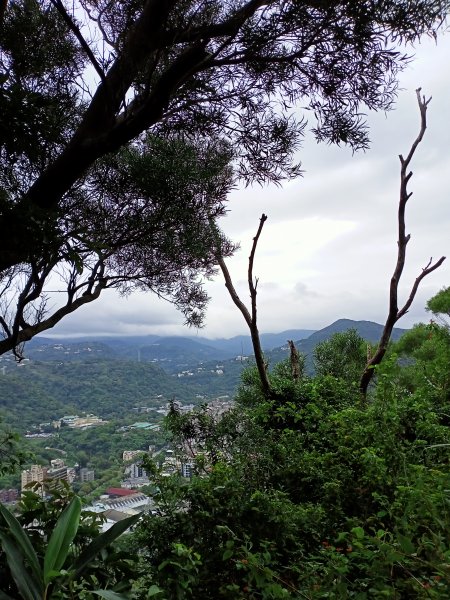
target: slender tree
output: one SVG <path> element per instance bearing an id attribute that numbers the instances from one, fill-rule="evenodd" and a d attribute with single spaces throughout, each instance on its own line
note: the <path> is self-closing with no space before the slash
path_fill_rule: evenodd
<path id="1" fill-rule="evenodd" d="M 427 109 L 431 98 L 427 99 L 421 95 L 420 87 L 416 92 L 420 115 L 420 130 L 410 149 L 406 158 L 399 156 L 401 166 L 400 177 L 400 195 L 398 209 L 398 223 L 397 260 L 390 283 L 389 300 L 389 310 L 380 340 L 374 353 L 367 363 L 360 380 L 360 388 L 363 398 L 365 398 L 376 367 L 384 359 L 394 326 L 408 311 L 414 299 L 421 281 L 432 272 L 441 266 L 445 259 L 445 256 L 434 262 L 431 258 L 415 280 L 408 297 L 403 306 L 399 309 L 398 288 L 405 264 L 407 245 L 410 239 L 410 234 L 406 234 L 405 215 L 407 203 L 413 193 L 408 191 L 407 187 L 413 173 L 408 170 L 412 159 L 418 146 L 421 142 L 425 133 L 427 125 Z"/>
<path id="2" fill-rule="evenodd" d="M 267 365 L 264 359 L 257 323 L 257 291 L 258 279 L 254 278 L 253 271 L 254 261 L 257 245 L 267 216 L 263 214 L 260 219 L 259 227 L 254 238 L 249 258 L 247 278 L 251 302 L 250 312 L 239 296 L 233 284 L 230 274 L 223 257 L 221 250 L 217 251 L 217 261 L 224 277 L 226 287 L 234 303 L 240 311 L 244 318 L 249 328 L 258 372 L 263 392 L 268 398 L 272 392 L 267 371 Z"/>

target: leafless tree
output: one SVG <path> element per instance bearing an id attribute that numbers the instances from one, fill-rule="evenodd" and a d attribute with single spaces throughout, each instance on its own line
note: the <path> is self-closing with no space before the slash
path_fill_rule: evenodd
<path id="1" fill-rule="evenodd" d="M 412 175 L 412 171 L 407 171 L 418 146 L 421 142 L 425 133 L 427 125 L 427 109 L 431 98 L 427 99 L 421 95 L 420 87 L 416 92 L 420 115 L 420 128 L 419 133 L 412 145 L 406 158 L 399 156 L 401 166 L 400 177 L 400 195 L 398 209 L 398 248 L 396 265 L 390 282 L 389 301 L 389 310 L 380 340 L 376 349 L 372 356 L 368 361 L 360 380 L 360 388 L 363 398 L 366 398 L 368 387 L 374 375 L 376 367 L 381 363 L 386 353 L 394 326 L 408 311 L 414 299 L 421 282 L 426 276 L 441 266 L 446 257 L 442 257 L 434 263 L 432 257 L 415 280 L 407 300 L 400 309 L 398 305 L 398 288 L 405 264 L 407 245 L 410 239 L 410 234 L 406 234 L 405 219 L 406 206 L 413 193 L 408 191 L 407 187 Z"/>
<path id="2" fill-rule="evenodd" d="M 266 397 L 271 396 L 271 388 L 267 371 L 267 365 L 265 361 L 261 345 L 257 323 L 257 291 L 258 279 L 253 277 L 253 270 L 255 254 L 259 238 L 267 217 L 264 213 L 260 219 L 259 227 L 254 238 L 249 258 L 247 278 L 251 302 L 251 307 L 250 312 L 239 296 L 234 286 L 228 269 L 221 252 L 217 252 L 217 260 L 225 280 L 225 285 L 234 303 L 240 311 L 244 318 L 249 328 L 253 346 L 255 359 L 263 391 Z"/>

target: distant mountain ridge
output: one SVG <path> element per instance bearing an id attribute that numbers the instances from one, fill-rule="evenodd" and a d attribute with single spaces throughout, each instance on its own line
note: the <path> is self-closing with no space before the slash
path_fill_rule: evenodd
<path id="1" fill-rule="evenodd" d="M 27 345 L 25 355 L 32 360 L 70 362 L 80 360 L 121 360 L 157 364 L 170 374 L 176 374 L 203 365 L 216 369 L 216 363 L 228 362 L 234 374 L 239 370 L 234 363 L 239 356 L 243 360 L 254 355 L 250 337 L 242 335 L 227 339 L 213 339 L 197 336 L 179 336 L 163 337 L 149 335 L 141 336 L 82 338 L 71 338 L 55 340 L 48 338 L 36 338 Z M 286 330 L 279 333 L 264 333 L 260 335 L 263 350 L 270 365 L 274 365 L 288 356 L 287 340 L 293 339 L 299 351 L 307 355 L 307 364 L 308 372 L 312 373 L 314 348 L 318 343 L 327 339 L 335 333 L 353 328 L 366 340 L 375 344 L 380 338 L 384 326 L 374 322 L 342 318 L 318 331 L 299 329 Z M 396 340 L 407 330 L 394 327 L 392 339 Z"/>
<path id="2" fill-rule="evenodd" d="M 312 362 L 314 349 L 317 344 L 328 339 L 335 333 L 341 333 L 354 328 L 360 336 L 367 341 L 373 343 L 379 342 L 384 326 L 374 322 L 362 320 L 356 321 L 344 318 L 336 321 L 324 328 L 313 333 L 307 339 L 299 339 L 294 342 L 298 351 L 307 355 L 307 371 L 312 374 Z M 268 357 L 270 364 L 274 364 L 286 358 L 288 352 L 287 345 L 273 350 L 269 353 Z M 398 340 L 408 329 L 394 328 L 392 334 L 391 339 L 394 341 Z"/>
<path id="3" fill-rule="evenodd" d="M 355 329 L 361 337 L 370 342 L 377 342 L 380 338 L 384 326 L 371 321 L 362 320 L 356 321 L 347 318 L 343 318 L 338 320 L 326 327 L 311 334 L 307 339 L 312 342 L 317 343 L 325 340 L 335 333 L 347 331 L 349 329 Z M 408 329 L 394 328 L 391 339 L 395 341 L 405 333 Z M 302 340 L 304 343 L 306 340 Z"/>
<path id="4" fill-rule="evenodd" d="M 239 356 L 253 356 L 253 350 L 250 336 L 241 335 L 230 338 L 211 339 L 198 336 L 171 336 L 167 337 L 148 335 L 144 336 L 66 338 L 56 340 L 49 338 L 34 338 L 26 347 L 25 355 L 29 358 L 43 361 L 52 360 L 69 361 L 88 358 L 119 359 L 140 362 L 152 362 L 159 363 L 170 372 L 176 372 L 180 367 L 200 363 L 234 359 Z M 291 329 L 276 333 L 262 333 L 260 336 L 263 349 L 272 364 L 287 357 L 287 339 L 293 339 L 299 351 L 311 356 L 316 345 L 338 332 L 343 332 L 352 328 L 367 341 L 376 343 L 380 338 L 384 326 L 374 322 L 362 320 L 358 321 L 341 318 L 321 330 Z M 392 340 L 397 340 L 407 329 L 393 328 Z"/>
<path id="5" fill-rule="evenodd" d="M 160 362 L 165 361 L 180 363 L 193 361 L 226 360 L 239 356 L 252 354 L 253 350 L 250 336 L 242 335 L 227 339 L 223 338 L 212 339 L 196 336 L 180 336 L 162 337 L 151 335 L 148 336 L 100 337 L 65 338 L 63 339 L 35 338 L 27 345 L 25 353 L 27 357 L 42 360 L 72 360 L 81 354 L 85 356 L 89 353 L 92 357 L 101 355 L 105 358 L 121 358 L 131 360 Z M 315 330 L 294 329 L 276 333 L 264 333 L 260 336 L 263 349 L 267 351 L 284 343 L 289 339 L 304 339 L 312 334 Z"/>
<path id="6" fill-rule="evenodd" d="M 33 424 L 51 420 L 66 414 L 76 414 L 80 411 L 92 412 L 102 417 L 111 418 L 128 414 L 136 406 L 156 406 L 172 398 L 195 403 L 222 396 L 233 397 L 239 385 L 242 369 L 252 363 L 252 352 L 245 335 L 227 340 L 209 340 L 205 338 L 131 336 L 127 338 L 110 338 L 53 340 L 49 338 L 37 338 L 26 346 L 25 353 L 28 359 L 18 365 L 10 355 L 0 355 L 0 410 L 8 423 L 21 430 Z M 298 350 L 307 354 L 307 371 L 312 375 L 314 347 L 335 333 L 354 328 L 366 341 L 375 342 L 379 340 L 383 326 L 374 322 L 339 319 L 328 326 L 303 338 L 306 330 L 289 330 L 274 334 L 262 334 L 265 356 L 271 368 L 289 356 L 287 339 L 294 339 Z M 397 340 L 406 330 L 394 328 L 392 339 Z M 268 345 L 275 341 L 279 346 L 268 351 Z"/>

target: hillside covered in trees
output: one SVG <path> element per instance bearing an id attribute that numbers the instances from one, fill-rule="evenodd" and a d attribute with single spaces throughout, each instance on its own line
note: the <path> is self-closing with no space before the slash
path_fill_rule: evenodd
<path id="1" fill-rule="evenodd" d="M 120 419 L 137 413 L 132 410 L 144 406 L 156 409 L 172 400 L 198 405 L 224 395 L 232 399 L 237 391 L 243 369 L 254 362 L 253 354 L 242 357 L 239 352 L 248 341 L 238 338 L 231 346 L 231 340 L 211 340 L 209 345 L 179 338 L 155 338 L 150 346 L 147 338 L 113 338 L 101 341 L 57 341 L 36 339 L 27 349 L 27 360 L 17 365 L 11 356 L 7 360 L 0 358 L 1 379 L 0 396 L 0 413 L 6 423 L 18 431 L 25 432 L 33 426 L 60 418 L 64 415 L 93 413 L 105 419 Z M 337 333 L 353 328 L 365 341 L 375 343 L 381 335 L 382 325 L 370 322 L 359 322 L 342 319 L 302 340 L 296 339 L 296 346 L 306 359 L 305 368 L 310 375 L 314 372 L 314 350 L 317 344 Z M 298 331 L 292 331 L 268 335 L 266 344 L 284 340 L 284 347 L 266 349 L 266 359 L 271 367 L 286 359 L 288 353 L 287 336 Z M 403 330 L 396 328 L 392 339 L 398 339 Z M 237 355 L 225 359 L 236 351 Z"/>

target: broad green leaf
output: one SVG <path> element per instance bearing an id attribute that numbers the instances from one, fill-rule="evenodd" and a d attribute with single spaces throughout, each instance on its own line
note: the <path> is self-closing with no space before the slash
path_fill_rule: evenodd
<path id="1" fill-rule="evenodd" d="M 407 537 L 397 532 L 396 536 L 399 543 L 402 551 L 407 554 L 412 554 L 415 552 L 415 548 L 411 540 Z"/>
<path id="2" fill-rule="evenodd" d="M 10 571 L 21 595 L 24 600 L 39 600 L 42 596 L 42 587 L 39 579 L 36 581 L 24 565 L 23 556 L 21 549 L 17 544 L 14 538 L 4 534 L 0 534 L 0 539 L 2 543 L 2 548 L 5 553 Z"/>
<path id="3" fill-rule="evenodd" d="M 125 531 L 139 519 L 141 515 L 137 514 L 116 523 L 108 530 L 95 538 L 84 550 L 78 558 L 75 564 L 74 578 L 78 577 L 89 563 L 96 557 L 101 550 L 111 544 Z"/>
<path id="4" fill-rule="evenodd" d="M 147 598 L 150 598 L 157 595 L 158 594 L 163 593 L 163 590 L 156 585 L 154 584 L 150 586 L 150 587 L 147 591 Z"/>
<path id="5" fill-rule="evenodd" d="M 81 499 L 75 496 L 70 503 L 59 517 L 54 530 L 50 538 L 44 560 L 44 581 L 46 585 L 51 579 L 51 571 L 59 571 L 62 567 L 67 557 L 71 543 L 72 543 L 78 529 L 81 510 Z"/>
<path id="6" fill-rule="evenodd" d="M 364 538 L 364 529 L 360 527 L 355 527 L 351 530 L 352 532 L 358 540 L 360 540 Z"/>
<path id="7" fill-rule="evenodd" d="M 92 593 L 97 595 L 108 600 L 128 600 L 129 596 L 123 595 L 115 592 L 111 590 L 94 590 Z"/>
<path id="8" fill-rule="evenodd" d="M 67 572 L 58 570 L 56 570 L 48 572 L 47 575 L 47 582 L 45 583 L 48 583 L 55 579 L 59 577 L 63 574 Z"/>
<path id="9" fill-rule="evenodd" d="M 41 580 L 41 568 L 35 551 L 26 533 L 18 521 L 10 511 L 0 503 L 0 517 L 5 523 L 9 530 L 10 535 L 13 537 L 18 547 L 19 547 L 24 558 L 25 563 L 29 564 L 36 580 Z"/>
<path id="10" fill-rule="evenodd" d="M 232 549 L 228 549 L 223 552 L 222 560 L 224 560 L 225 561 L 229 559 L 233 556 L 234 552 Z"/>

